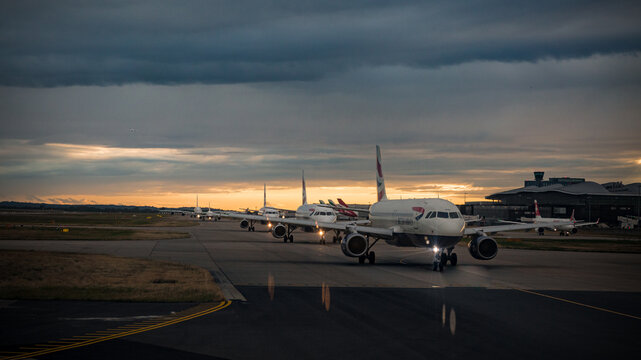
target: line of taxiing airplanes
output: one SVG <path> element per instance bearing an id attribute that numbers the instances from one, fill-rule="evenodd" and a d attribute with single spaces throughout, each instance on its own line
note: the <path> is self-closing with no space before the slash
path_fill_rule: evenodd
<path id="1" fill-rule="evenodd" d="M 578 222 L 572 217 L 568 219 L 542 218 L 536 204 L 536 217 L 526 222 L 510 222 L 502 225 L 484 226 L 467 226 L 468 222 L 475 221 L 465 219 L 455 204 L 447 200 L 438 198 L 410 199 L 399 200 L 387 198 L 383 174 L 380 147 L 376 145 L 376 174 L 377 202 L 371 205 L 368 210 L 354 209 L 347 209 L 343 202 L 339 205 L 333 204 L 307 204 L 304 174 L 302 178 L 302 205 L 297 208 L 295 217 L 289 218 L 281 215 L 281 209 L 266 206 L 266 200 L 257 215 L 237 212 L 212 212 L 212 216 L 240 219 L 240 227 L 253 231 L 256 222 L 266 224 L 275 238 L 283 239 L 285 243 L 295 241 L 292 232 L 298 228 L 308 231 L 317 231 L 323 244 L 328 231 L 334 232 L 333 240 L 340 242 L 342 252 L 349 257 L 357 258 L 360 264 L 367 262 L 374 264 L 377 257 L 372 249 L 380 239 L 392 245 L 422 247 L 431 249 L 433 253 L 433 270 L 443 271 L 446 265 L 457 266 L 457 255 L 454 251 L 456 244 L 465 236 L 469 236 L 468 250 L 472 257 L 481 260 L 491 260 L 498 255 L 498 244 L 490 235 L 499 232 L 519 230 L 538 229 L 540 233 L 544 228 L 576 233 L 576 227 L 595 224 Z M 337 221 L 337 211 L 364 212 L 368 213 L 368 220 Z"/>

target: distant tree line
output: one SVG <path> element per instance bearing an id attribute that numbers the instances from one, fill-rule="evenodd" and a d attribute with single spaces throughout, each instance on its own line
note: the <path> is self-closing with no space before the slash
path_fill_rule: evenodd
<path id="1" fill-rule="evenodd" d="M 159 212 L 158 208 L 150 206 L 109 205 L 75 205 L 55 204 L 37 203 L 5 201 L 0 202 L 0 209 L 9 210 L 58 210 L 71 211 L 94 212 L 130 212 L 134 213 L 141 212 L 139 213 Z"/>

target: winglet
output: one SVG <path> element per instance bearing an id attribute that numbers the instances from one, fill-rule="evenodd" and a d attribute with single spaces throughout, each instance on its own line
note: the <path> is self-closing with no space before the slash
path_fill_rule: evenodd
<path id="1" fill-rule="evenodd" d="M 534 200 L 535 210 L 535 215 L 536 219 L 542 218 L 541 217 L 538 205 L 537 200 Z"/>
<path id="2" fill-rule="evenodd" d="M 379 145 L 376 145 L 376 169 L 377 197 L 378 202 L 382 200 L 387 200 L 386 192 L 383 175 L 381 162 L 381 158 L 380 149 Z"/>

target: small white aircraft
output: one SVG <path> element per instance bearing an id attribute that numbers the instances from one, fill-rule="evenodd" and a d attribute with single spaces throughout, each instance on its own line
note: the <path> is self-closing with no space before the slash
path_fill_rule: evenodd
<path id="1" fill-rule="evenodd" d="M 237 218 L 242 218 L 240 223 L 240 227 L 249 231 L 255 231 L 255 227 L 254 225 L 257 221 L 263 224 L 267 224 L 270 229 L 272 225 L 270 221 L 278 220 L 281 216 L 281 210 L 273 207 L 268 207 L 266 203 L 266 184 L 264 184 L 264 198 L 263 207 L 259 209 L 258 214 L 254 215 L 233 213 L 225 213 L 222 215 L 226 217 Z M 243 215 L 241 217 L 237 215 Z"/>
<path id="2" fill-rule="evenodd" d="M 578 232 L 578 227 L 598 224 L 600 219 L 595 222 L 589 222 L 577 221 L 574 217 L 574 210 L 573 210 L 570 218 L 545 218 L 541 217 L 538 205 L 537 200 L 534 200 L 535 210 L 535 218 L 529 218 L 521 217 L 521 222 L 526 223 L 539 224 L 538 231 L 539 235 L 544 235 L 544 230 L 549 229 L 553 231 L 560 231 L 560 236 L 569 236 L 570 234 L 574 234 Z M 516 224 L 520 224 L 519 222 L 501 221 L 502 222 Z"/>
<path id="3" fill-rule="evenodd" d="M 211 207 L 209 203 L 208 210 L 204 216 L 205 219 L 215 221 L 220 220 L 220 212 L 218 211 L 215 212 L 211 210 Z"/>
<path id="4" fill-rule="evenodd" d="M 199 207 L 198 202 L 198 193 L 196 196 L 196 205 L 193 210 L 194 211 L 182 211 L 183 215 L 186 214 L 191 215 L 189 216 L 193 217 L 200 219 L 203 215 L 203 212 L 201 207 Z"/>
<path id="5" fill-rule="evenodd" d="M 310 227 L 325 230 L 339 231 L 347 234 L 341 240 L 341 250 L 346 256 L 358 258 L 360 264 L 368 260 L 371 264 L 375 264 L 375 252 L 370 250 L 382 238 L 390 245 L 423 247 L 432 249 L 434 255 L 433 262 L 433 270 L 443 270 L 448 260 L 454 267 L 457 263 L 457 255 L 453 251 L 456 244 L 465 236 L 471 237 L 468 247 L 470 253 L 475 259 L 486 260 L 494 259 L 498 252 L 498 244 L 488 234 L 505 231 L 531 229 L 540 226 L 535 224 L 515 224 L 480 227 L 466 227 L 466 222 L 456 206 L 449 201 L 437 198 L 425 199 L 387 200 L 381 164 L 380 148 L 376 145 L 376 166 L 377 202 L 369 207 L 369 218 L 372 226 L 362 226 L 355 222 L 326 222 L 317 220 L 312 215 L 318 212 L 319 205 L 315 206 L 308 219 L 297 219 L 280 218 L 278 224 L 273 227 L 272 234 L 276 237 L 283 237 L 285 241 L 292 241 L 291 232 L 296 227 Z M 299 209 L 311 211 L 304 203 Z M 303 189 L 303 198 L 305 203 L 305 193 Z M 324 209 L 319 212 L 330 212 Z"/>

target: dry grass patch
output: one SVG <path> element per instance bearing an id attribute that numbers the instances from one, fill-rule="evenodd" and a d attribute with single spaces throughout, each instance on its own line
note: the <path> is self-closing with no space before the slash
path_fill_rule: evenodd
<path id="1" fill-rule="evenodd" d="M 180 227 L 197 225 L 198 222 L 187 217 L 166 215 L 155 213 L 112 213 L 78 212 L 49 211 L 7 212 L 0 212 L 0 224 L 17 225 L 41 225 L 80 226 L 84 225 L 101 226 L 120 226 L 124 227 L 137 226 L 143 227 L 148 226 Z"/>
<path id="2" fill-rule="evenodd" d="M 162 302 L 198 302 L 219 301 L 224 299 L 222 293 L 207 270 L 198 267 L 163 261 L 118 257 L 106 255 L 26 251 L 1 250 L 0 255 L 0 298 L 9 299 L 55 299 L 78 300 L 127 301 Z"/>
<path id="3" fill-rule="evenodd" d="M 101 228 L 84 228 L 74 227 L 70 228 L 58 227 L 20 226 L 5 226 L 0 228 L 0 240 L 150 240 L 171 239 L 188 238 L 191 234 L 184 232 L 178 232 L 154 230 L 111 229 Z"/>

